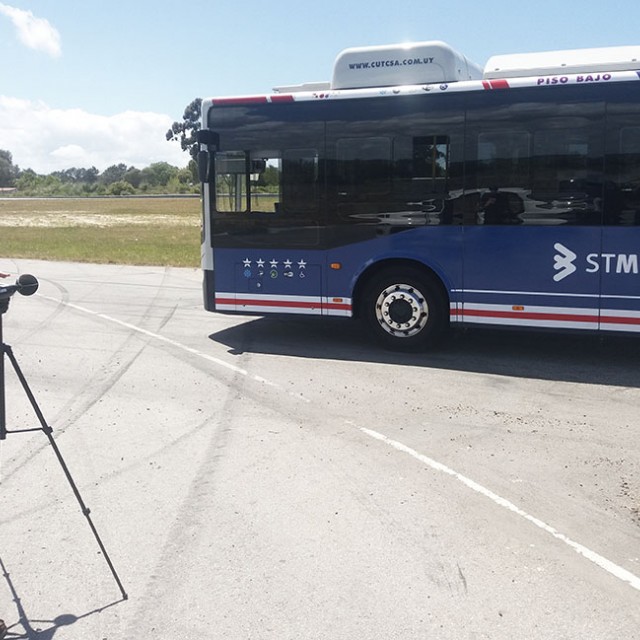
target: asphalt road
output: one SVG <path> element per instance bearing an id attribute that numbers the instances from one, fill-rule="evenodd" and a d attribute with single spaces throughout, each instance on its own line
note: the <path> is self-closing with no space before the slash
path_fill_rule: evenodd
<path id="1" fill-rule="evenodd" d="M 0 271 L 34 274 L 40 281 L 39 293 L 29 298 L 14 295 L 4 319 L 4 341 L 11 345 L 129 598 L 124 600 L 44 432 L 12 433 L 39 423 L 6 358 L 7 438 L 0 443 L 0 612 L 14 637 L 45 640 L 259 640 L 640 639 L 640 340 L 481 331 L 454 334 L 440 350 L 422 355 L 393 354 L 371 347 L 357 325 L 340 319 L 223 317 L 203 311 L 198 270 L 0 260 Z"/>

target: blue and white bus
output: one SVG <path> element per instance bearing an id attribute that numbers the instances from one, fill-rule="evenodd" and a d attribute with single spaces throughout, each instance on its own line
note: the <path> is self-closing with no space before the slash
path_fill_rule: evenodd
<path id="1" fill-rule="evenodd" d="M 495 56 L 481 69 L 442 42 L 427 42 L 410 45 L 348 49 L 337 57 L 332 82 L 280 88 L 266 95 L 207 99 L 202 102 L 199 165 L 203 189 L 203 235 L 204 307 L 211 311 L 246 314 L 307 314 L 361 318 L 384 345 L 401 349 L 420 349 L 432 344 L 450 324 L 476 324 L 624 332 L 640 332 L 640 46 Z"/>

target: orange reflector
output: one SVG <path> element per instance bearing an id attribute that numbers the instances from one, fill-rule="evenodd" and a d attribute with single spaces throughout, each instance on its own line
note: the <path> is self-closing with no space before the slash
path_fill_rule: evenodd
<path id="1" fill-rule="evenodd" d="M 342 303 L 343 301 L 343 299 L 341 298 L 333 298 L 332 301 L 334 303 Z"/>
<path id="2" fill-rule="evenodd" d="M 513 305 L 515 306 L 512 306 L 512 310 L 517 311 L 524 311 L 524 306 L 517 305 Z"/>
<path id="3" fill-rule="evenodd" d="M 341 263 L 337 262 L 336 263 L 332 263 L 330 264 L 330 268 L 334 270 L 340 270 L 342 267 Z"/>

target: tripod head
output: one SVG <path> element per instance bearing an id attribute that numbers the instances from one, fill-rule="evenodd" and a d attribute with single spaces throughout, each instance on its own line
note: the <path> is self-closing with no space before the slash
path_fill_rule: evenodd
<path id="1" fill-rule="evenodd" d="M 0 315 L 6 312 L 8 308 L 10 298 L 15 292 L 19 292 L 21 295 L 28 296 L 34 294 L 37 290 L 39 285 L 38 280 L 32 275 L 28 274 L 24 274 L 19 276 L 14 285 L 0 286 Z"/>

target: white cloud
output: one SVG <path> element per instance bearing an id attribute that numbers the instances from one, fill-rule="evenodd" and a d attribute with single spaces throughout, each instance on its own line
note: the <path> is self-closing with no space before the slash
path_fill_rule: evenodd
<path id="1" fill-rule="evenodd" d="M 1 3 L 0 4 L 0 14 L 3 14 L 10 19 L 16 29 L 19 40 L 28 47 L 33 49 L 42 51 L 53 57 L 59 57 L 61 53 L 60 33 L 46 19 L 35 17 L 32 12 L 23 10 Z"/>
<path id="2" fill-rule="evenodd" d="M 84 160 L 87 154 L 84 148 L 76 144 L 67 144 L 69 145 L 64 145 L 52 151 L 50 155 L 65 161 L 71 166 L 81 167 L 84 166 Z"/>
<path id="3" fill-rule="evenodd" d="M 80 109 L 55 109 L 42 102 L 19 99 L 0 95 L 0 132 L 1 148 L 11 151 L 14 163 L 22 169 L 30 168 L 44 174 L 73 167 L 95 167 L 102 171 L 110 165 L 122 163 L 140 168 L 162 161 L 181 167 L 186 165 L 190 158 L 186 152 L 181 151 L 179 144 L 166 141 L 165 134 L 174 120 L 170 116 L 158 113 L 129 111 L 111 116 L 92 114 Z"/>

